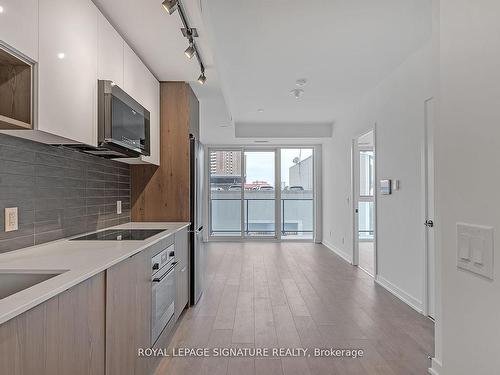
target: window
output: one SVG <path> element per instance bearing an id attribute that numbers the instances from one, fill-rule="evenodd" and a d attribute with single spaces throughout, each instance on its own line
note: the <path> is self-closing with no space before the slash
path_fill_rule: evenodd
<path id="1" fill-rule="evenodd" d="M 313 240 L 314 231 L 314 209 L 315 205 L 314 182 L 314 148 L 265 148 L 243 147 L 239 149 L 220 149 L 214 148 L 209 150 L 210 192 L 209 206 L 210 214 L 210 236 L 215 238 L 220 237 L 259 238 L 298 239 Z"/>
<path id="2" fill-rule="evenodd" d="M 241 151 L 224 151 L 210 151 L 210 215 L 210 236 L 241 236 L 241 190 L 242 186 L 241 165 L 239 161 L 241 158 Z M 229 164 L 227 160 L 232 159 L 233 155 L 236 158 Z"/>

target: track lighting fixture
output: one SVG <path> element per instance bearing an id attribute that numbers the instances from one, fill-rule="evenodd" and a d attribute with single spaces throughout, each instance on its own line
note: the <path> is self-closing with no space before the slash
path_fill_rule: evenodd
<path id="1" fill-rule="evenodd" d="M 162 3 L 163 8 L 166 10 L 169 15 L 173 14 L 178 8 L 178 1 L 176 0 L 164 0 Z"/>
<path id="2" fill-rule="evenodd" d="M 169 13 L 167 14 L 173 14 L 177 10 L 183 26 L 181 29 L 182 34 L 189 42 L 189 46 L 184 52 L 185 56 L 189 59 L 193 58 L 195 56 L 198 61 L 200 67 L 201 73 L 197 80 L 202 86 L 206 81 L 205 70 L 205 66 L 200 55 L 199 55 L 197 46 L 195 40 L 198 35 L 197 29 L 189 26 L 188 21 L 185 14 L 181 0 L 164 0 L 162 3 L 163 8 Z"/>
<path id="3" fill-rule="evenodd" d="M 184 52 L 187 58 L 190 59 L 195 55 L 196 51 L 195 46 L 194 48 L 193 42 L 190 42 L 190 44 L 186 50 Z"/>
<path id="4" fill-rule="evenodd" d="M 298 99 L 303 95 L 304 91 L 303 89 L 294 89 L 290 91 L 290 94 L 296 98 L 297 99 Z"/>
<path id="5" fill-rule="evenodd" d="M 206 77 L 203 71 L 198 78 L 198 82 L 200 85 L 204 85 L 206 81 Z"/>

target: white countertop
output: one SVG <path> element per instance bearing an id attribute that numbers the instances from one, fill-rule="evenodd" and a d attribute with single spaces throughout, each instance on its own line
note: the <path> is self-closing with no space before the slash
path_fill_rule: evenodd
<path id="1" fill-rule="evenodd" d="M 167 237 L 188 226 L 189 223 L 143 222 L 133 222 L 105 229 L 164 229 L 164 231 L 143 241 L 71 241 L 64 239 L 5 253 L 0 254 L 0 272 L 7 272 L 26 273 L 33 272 L 54 273 L 63 272 L 63 273 L 45 281 L 0 300 L 0 324 L 32 308 L 58 294 L 122 261 L 148 247 L 163 238 Z"/>

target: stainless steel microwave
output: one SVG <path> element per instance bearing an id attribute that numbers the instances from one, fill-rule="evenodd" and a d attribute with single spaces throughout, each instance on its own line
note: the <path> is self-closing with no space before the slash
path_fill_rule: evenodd
<path id="1" fill-rule="evenodd" d="M 100 148 L 104 148 L 112 150 L 124 156 L 135 157 L 142 155 L 150 155 L 150 112 L 119 87 L 111 81 L 105 80 L 98 80 L 98 144 Z"/>

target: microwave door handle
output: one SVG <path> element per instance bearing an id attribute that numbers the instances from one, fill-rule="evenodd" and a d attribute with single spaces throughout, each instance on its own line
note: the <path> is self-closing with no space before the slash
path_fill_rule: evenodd
<path id="1" fill-rule="evenodd" d="M 161 277 L 157 278 L 153 278 L 152 282 L 157 283 L 159 283 L 163 281 L 163 279 L 170 275 L 174 269 L 177 263 L 178 262 L 174 262 L 167 272 L 164 273 Z"/>

